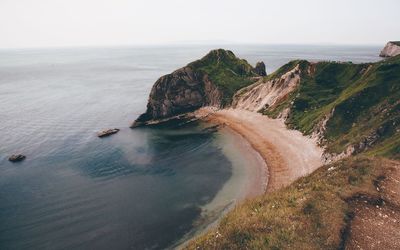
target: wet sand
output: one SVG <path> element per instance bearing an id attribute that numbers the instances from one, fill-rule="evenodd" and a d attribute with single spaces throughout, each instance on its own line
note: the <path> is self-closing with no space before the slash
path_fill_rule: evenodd
<path id="1" fill-rule="evenodd" d="M 211 228 L 218 225 L 220 219 L 237 204 L 241 202 L 288 185 L 300 177 L 309 174 L 323 165 L 322 156 L 323 151 L 311 138 L 304 136 L 298 131 L 287 129 L 282 120 L 272 119 L 254 112 L 236 109 L 230 109 L 218 110 L 206 107 L 193 112 L 195 116 L 208 123 L 219 126 L 219 134 L 226 134 L 225 138 L 230 138 L 220 141 L 222 150 L 231 159 L 233 164 L 238 164 L 238 166 L 233 165 L 233 171 L 242 171 L 234 173 L 233 177 L 241 180 L 230 180 L 218 194 L 213 201 L 205 206 L 200 220 L 202 225 L 186 235 L 175 247 L 181 249 L 192 239 L 207 231 Z M 235 196 L 235 200 L 227 200 L 226 198 Z M 233 144 L 231 150 L 229 144 Z"/>
<path id="2" fill-rule="evenodd" d="M 245 138 L 252 147 L 259 153 L 266 163 L 268 170 L 268 178 L 266 191 L 270 192 L 290 184 L 297 179 L 302 176 L 308 175 L 319 167 L 323 165 L 322 157 L 323 149 L 317 146 L 314 140 L 301 134 L 299 131 L 287 129 L 282 120 L 272 119 L 257 113 L 244 110 L 232 109 L 217 110 L 210 108 L 203 108 L 195 112 L 195 115 L 205 121 L 212 123 L 225 125 Z M 264 167 L 264 164 L 259 167 Z"/>
<path id="3" fill-rule="evenodd" d="M 268 176 L 266 163 L 262 157 L 250 144 L 243 136 L 227 126 L 221 126 L 216 134 L 215 145 L 222 150 L 223 154 L 229 159 L 232 165 L 232 176 L 224 185 L 220 191 L 216 195 L 211 202 L 203 206 L 200 218 L 194 222 L 194 228 L 172 246 L 172 248 L 181 249 L 192 239 L 199 236 L 214 227 L 217 226 L 220 220 L 226 213 L 230 211 L 238 204 L 244 201 L 264 194 L 266 189 Z M 206 128 L 214 125 L 214 122 L 207 122 Z"/>

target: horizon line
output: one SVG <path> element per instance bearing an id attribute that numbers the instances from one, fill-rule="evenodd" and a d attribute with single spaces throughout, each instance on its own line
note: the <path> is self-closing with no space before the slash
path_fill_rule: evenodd
<path id="1" fill-rule="evenodd" d="M 152 47 L 156 48 L 180 46 L 213 46 L 234 45 L 238 46 L 242 45 L 257 46 L 296 46 L 380 46 L 384 47 L 389 40 L 383 44 L 379 43 L 335 43 L 337 42 L 329 43 L 272 43 L 250 42 L 241 42 L 219 41 L 211 41 L 207 42 L 197 41 L 167 42 L 163 43 L 154 43 L 122 44 L 99 44 L 65 45 L 54 45 L 40 46 L 42 45 L 34 46 L 27 46 L 5 47 L 0 47 L 0 50 L 15 49 L 42 49 L 83 48 L 104 48 L 127 47 Z"/>

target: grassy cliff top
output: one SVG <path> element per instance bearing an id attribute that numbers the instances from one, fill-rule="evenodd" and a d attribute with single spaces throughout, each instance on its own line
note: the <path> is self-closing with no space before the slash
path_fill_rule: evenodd
<path id="1" fill-rule="evenodd" d="M 221 49 L 211 51 L 205 56 L 199 60 L 193 62 L 187 65 L 195 70 L 208 75 L 210 79 L 224 94 L 223 105 L 229 105 L 235 92 L 240 89 L 249 85 L 255 81 L 250 78 L 258 75 L 254 71 L 254 69 L 246 60 L 237 58 L 232 51 Z"/>
<path id="2" fill-rule="evenodd" d="M 370 202 L 375 208 L 375 205 L 391 201 L 389 192 L 381 188 L 389 177 L 396 163 L 380 158 L 357 157 L 348 159 L 322 167 L 309 176 L 301 178 L 289 186 L 278 191 L 266 194 L 258 198 L 248 201 L 237 207 L 222 219 L 218 227 L 197 239 L 187 246 L 187 249 L 344 249 L 348 233 L 347 229 L 354 215 L 356 202 Z"/>
<path id="3" fill-rule="evenodd" d="M 292 68 L 300 63 L 302 70 L 301 82 L 297 89 L 284 101 L 275 106 L 266 108 L 262 113 L 275 117 L 286 108 L 290 108 L 290 112 L 286 122 L 289 127 L 299 130 L 306 134 L 311 134 L 321 123 L 326 117 L 330 117 L 326 125 L 324 135 L 328 152 L 339 153 L 345 150 L 350 145 L 356 145 L 356 150 L 368 149 L 374 155 L 380 155 L 400 159 L 400 55 L 375 63 L 354 64 L 350 62 L 321 62 L 314 64 L 303 61 L 294 61 L 282 67 L 278 72 Z M 313 69 L 310 75 L 307 69 Z"/>
<path id="4" fill-rule="evenodd" d="M 289 96 L 279 103 L 263 108 L 262 113 L 274 117 L 289 107 L 289 115 L 286 121 L 288 126 L 299 130 L 306 134 L 310 134 L 318 129 L 328 119 L 323 130 L 324 143 L 328 152 L 337 153 L 343 152 L 348 146 L 354 146 L 356 155 L 331 164 L 323 166 L 309 176 L 301 178 L 289 186 L 277 191 L 263 195 L 255 199 L 249 200 L 238 206 L 224 217 L 218 227 L 191 242 L 186 249 L 346 249 L 348 242 L 353 219 L 358 216 L 363 218 L 358 209 L 375 210 L 380 212 L 383 206 L 393 212 L 398 214 L 400 201 L 397 195 L 399 168 L 399 162 L 385 158 L 400 159 L 400 55 L 375 63 L 354 64 L 350 62 L 324 62 L 312 63 L 305 61 L 292 61 L 264 79 L 271 80 L 298 66 L 301 72 L 300 84 Z M 365 226 L 375 228 L 376 224 L 370 214 L 367 220 L 363 221 Z"/>

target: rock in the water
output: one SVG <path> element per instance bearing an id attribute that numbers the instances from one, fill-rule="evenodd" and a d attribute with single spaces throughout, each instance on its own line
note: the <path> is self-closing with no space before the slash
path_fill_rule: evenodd
<path id="1" fill-rule="evenodd" d="M 19 154 L 13 154 L 15 155 L 11 155 L 8 160 L 12 162 L 18 162 L 23 160 L 27 157 L 25 155 Z"/>
<path id="2" fill-rule="evenodd" d="M 260 61 L 262 62 L 258 62 L 256 65 L 255 69 L 255 73 L 256 73 L 261 76 L 265 76 L 267 75 L 266 70 L 266 68 L 264 62 Z"/>
<path id="3" fill-rule="evenodd" d="M 114 129 L 110 129 L 104 130 L 98 133 L 97 136 L 100 137 L 104 137 L 109 136 L 118 132 L 119 132 L 119 129 L 115 128 Z"/>
<path id="4" fill-rule="evenodd" d="M 203 129 L 202 128 L 202 132 L 211 133 L 217 132 L 219 127 L 219 125 L 215 125 L 213 126 L 207 127 Z"/>
<path id="5" fill-rule="evenodd" d="M 400 55 L 400 41 L 389 41 L 384 48 L 380 53 L 380 57 L 391 57 L 395 56 Z"/>

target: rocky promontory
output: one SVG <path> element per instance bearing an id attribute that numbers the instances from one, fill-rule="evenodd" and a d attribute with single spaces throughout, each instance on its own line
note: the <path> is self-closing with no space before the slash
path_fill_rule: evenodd
<path id="1" fill-rule="evenodd" d="M 219 49 L 213 50 L 201 59 L 193 62 L 188 65 L 158 79 L 152 88 L 149 98 L 146 112 L 138 117 L 131 127 L 144 125 L 157 120 L 161 120 L 196 110 L 201 107 L 205 106 L 224 107 L 230 105 L 232 98 L 236 91 L 253 83 L 261 76 L 266 75 L 264 62 L 258 63 L 256 68 L 252 67 L 247 61 L 236 57 L 233 52 L 228 50 Z"/>
<path id="2" fill-rule="evenodd" d="M 380 57 L 391 57 L 395 56 L 400 55 L 400 41 L 391 41 L 386 44 L 386 45 L 380 53 Z"/>

